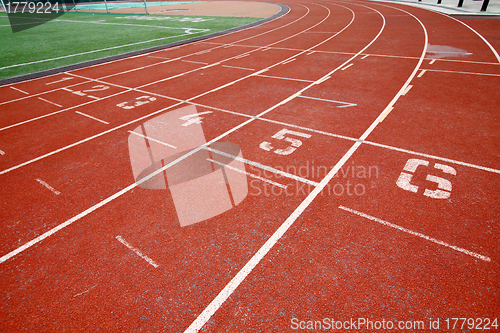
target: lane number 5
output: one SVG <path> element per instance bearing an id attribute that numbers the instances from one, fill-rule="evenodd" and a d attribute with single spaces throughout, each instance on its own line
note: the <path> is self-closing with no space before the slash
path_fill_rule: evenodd
<path id="1" fill-rule="evenodd" d="M 283 129 L 278 132 L 271 137 L 279 140 L 284 140 L 290 143 L 290 146 L 285 149 L 277 149 L 273 152 L 279 155 L 289 155 L 295 151 L 299 147 L 302 145 L 302 141 L 298 139 L 287 137 L 284 135 L 292 135 L 305 138 L 310 138 L 311 135 L 299 132 L 289 130 Z M 270 151 L 273 149 L 272 144 L 264 140 L 259 146 L 262 150 Z"/>

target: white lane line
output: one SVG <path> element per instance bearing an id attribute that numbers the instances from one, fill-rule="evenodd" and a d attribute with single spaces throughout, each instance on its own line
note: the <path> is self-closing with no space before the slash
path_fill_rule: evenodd
<path id="1" fill-rule="evenodd" d="M 97 100 L 101 100 L 100 99 L 99 97 L 92 96 L 94 95 L 89 95 L 87 94 L 86 96 L 93 99 Z"/>
<path id="2" fill-rule="evenodd" d="M 155 142 L 168 147 L 175 149 L 177 149 L 178 148 L 174 146 L 169 144 L 155 139 L 138 133 L 131 131 L 127 131 L 130 133 L 148 140 L 151 141 Z"/>
<path id="3" fill-rule="evenodd" d="M 14 87 L 12 86 L 10 86 L 10 88 L 19 92 L 29 95 L 29 93 L 22 90 Z"/>
<path id="4" fill-rule="evenodd" d="M 326 76 L 322 78 L 315 83 L 317 85 L 318 85 L 326 81 L 332 77 L 330 76 Z"/>
<path id="5" fill-rule="evenodd" d="M 74 112 L 76 113 L 89 118 L 105 124 L 109 124 L 110 123 L 103 120 L 97 118 L 81 112 L 77 111 Z"/>
<path id="6" fill-rule="evenodd" d="M 414 85 L 408 85 L 407 89 L 405 89 L 405 90 L 402 94 L 402 96 L 406 95 L 411 89 L 413 86 Z"/>
<path id="7" fill-rule="evenodd" d="M 319 183 L 297 176 L 265 165 L 237 156 L 209 147 L 205 147 L 204 150 L 210 151 L 216 154 L 231 158 L 239 161 L 244 163 L 281 176 L 314 186 L 318 186 Z"/>
<path id="8" fill-rule="evenodd" d="M 44 181 L 39 179 L 36 179 L 36 181 L 40 183 L 42 185 L 48 189 L 56 195 L 57 195 L 61 194 L 61 192 L 56 190 L 51 186 Z"/>
<path id="9" fill-rule="evenodd" d="M 250 53 L 245 53 L 247 54 L 238 55 L 240 56 L 233 57 L 233 59 L 240 59 L 246 57 L 250 55 Z"/>
<path id="10" fill-rule="evenodd" d="M 197 64 L 201 64 L 205 65 L 209 64 L 205 62 L 200 62 L 196 61 L 184 60 L 184 59 L 180 61 L 190 63 Z"/>
<path id="11" fill-rule="evenodd" d="M 452 16 L 441 13 L 440 14 L 442 15 L 449 18 L 454 20 L 457 22 L 458 22 L 466 27 L 472 31 L 484 41 L 493 53 L 495 56 L 499 64 L 500 62 L 500 56 L 493 46 L 480 34 L 475 30 L 471 27 L 465 23 L 457 19 Z"/>
<path id="12" fill-rule="evenodd" d="M 338 108 L 342 108 L 356 106 L 358 105 L 354 103 L 350 103 L 341 101 L 331 100 L 319 98 L 307 96 L 305 96 L 302 95 L 298 97 L 315 100 L 322 101 L 330 103 L 335 103 L 342 104 L 344 105 L 336 106 Z"/>
<path id="13" fill-rule="evenodd" d="M 418 76 L 418 78 L 422 77 L 425 73 L 427 70 L 421 70 L 421 71 Z"/>
<path id="14" fill-rule="evenodd" d="M 73 296 L 74 297 L 76 297 L 84 294 L 95 288 L 97 285 L 97 284 L 92 287 L 84 291 Z"/>
<path id="15" fill-rule="evenodd" d="M 50 101 L 41 97 L 39 97 L 37 98 L 43 101 L 59 107 L 63 107 L 63 106 L 56 103 Z"/>
<path id="16" fill-rule="evenodd" d="M 339 206 L 340 209 L 379 223 L 381 224 L 421 238 L 434 243 L 440 245 L 450 248 L 454 250 L 485 261 L 491 262 L 491 258 L 456 246 L 447 243 L 428 236 L 424 234 L 417 232 L 411 230 L 389 222 L 385 221 L 364 213 L 342 206 Z"/>
<path id="17" fill-rule="evenodd" d="M 316 81 L 300 79 L 291 78 L 281 77 L 274 76 L 262 75 L 260 74 L 256 76 L 258 76 L 262 77 L 278 79 L 283 80 L 295 81 L 300 82 L 305 82 L 309 83 L 316 82 Z"/>
<path id="18" fill-rule="evenodd" d="M 154 56 L 150 55 L 148 56 L 146 57 L 148 57 L 160 59 L 167 60 L 171 59 L 167 57 Z"/>
<path id="19" fill-rule="evenodd" d="M 348 160 L 361 144 L 362 141 L 371 133 L 378 123 L 375 121 L 361 137 L 359 142 L 357 140 L 351 148 L 325 177 L 318 186 L 313 189 L 306 198 L 284 222 L 266 242 L 252 257 L 245 265 L 221 291 L 183 333 L 194 333 L 199 331 L 246 278 L 288 230 L 296 220 L 312 202 L 323 190 L 328 183 Z M 383 24 L 380 30 L 373 40 L 359 52 L 327 75 L 330 75 L 359 55 L 374 43 L 378 39 L 385 27 L 386 23 L 385 17 L 378 11 L 363 5 L 359 5 L 370 9 L 378 13 L 382 18 Z M 426 51 L 427 40 L 427 33 L 423 24 L 419 21 L 423 28 L 425 33 L 425 42 L 424 51 L 421 58 L 410 78 L 412 78 L 420 66 Z M 300 93 L 315 85 L 314 83 L 298 92 Z M 273 107 L 258 116 L 262 116 L 276 107 Z M 418 20 L 415 16 L 407 13 L 414 17 Z M 404 88 L 408 85 L 405 83 Z"/>
<path id="20" fill-rule="evenodd" d="M 440 70 L 427 69 L 426 71 L 434 72 L 447 73 L 463 74 L 468 75 L 488 76 L 499 77 L 500 75 L 500 74 L 486 73 L 465 72 L 460 71 L 456 71 Z"/>
<path id="21" fill-rule="evenodd" d="M 294 58 L 291 58 L 293 59 L 286 60 L 281 63 L 282 65 L 290 63 L 298 59 Z"/>
<path id="22" fill-rule="evenodd" d="M 286 186 L 281 184 L 267 179 L 253 174 L 230 166 L 226 164 L 208 158 L 207 160 L 213 163 L 217 164 L 221 166 L 235 171 L 249 176 L 253 178 L 258 179 L 265 182 L 281 188 L 285 189 L 288 187 Z"/>
<path id="23" fill-rule="evenodd" d="M 131 245 L 120 236 L 119 235 L 115 237 L 117 240 L 131 250 L 136 254 L 147 262 L 151 265 L 156 268 L 160 266 L 150 258 L 142 253 L 139 249 L 136 248 Z"/>
<path id="24" fill-rule="evenodd" d="M 242 67 L 234 66 L 226 65 L 222 65 L 222 67 L 230 68 L 239 69 L 253 71 L 255 71 L 255 69 L 246 68 Z"/>
<path id="25" fill-rule="evenodd" d="M 65 81 L 75 79 L 71 77 L 64 77 L 64 78 L 54 81 L 44 84 L 47 85 L 51 85 L 57 83 L 63 82 Z"/>
<path id="26" fill-rule="evenodd" d="M 350 64 L 345 67 L 341 69 L 343 71 L 347 69 L 352 66 L 353 66 L 353 63 Z"/>

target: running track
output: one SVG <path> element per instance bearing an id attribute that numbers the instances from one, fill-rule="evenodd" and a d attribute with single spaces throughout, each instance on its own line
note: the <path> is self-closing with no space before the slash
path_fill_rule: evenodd
<path id="1" fill-rule="evenodd" d="M 1 241 L 1 331 L 19 331 L 228 332 L 292 332 L 292 319 L 304 321 L 328 318 L 345 321 L 362 317 L 374 321 L 425 321 L 440 319 L 440 329 L 445 329 L 445 318 L 496 318 L 500 316 L 499 244 L 500 119 L 498 114 L 500 73 L 499 42 L 493 38 L 500 28 L 500 20 L 458 19 L 408 6 L 366 1 L 283 1 L 291 10 L 285 15 L 263 25 L 203 41 L 37 79 L 0 87 Z M 249 195 L 238 206 L 214 218 L 181 229 L 169 192 L 135 187 L 128 150 L 128 133 L 149 119 L 187 105 L 196 105 L 206 140 L 239 144 L 249 173 Z M 301 145 L 287 155 L 276 154 L 275 149 L 291 147 L 290 142 L 272 137 L 285 128 L 289 138 L 300 139 Z M 429 45 L 450 46 L 462 53 L 427 53 Z M 125 109 L 144 95 L 148 103 Z M 265 171 L 256 164 L 289 173 Z M 263 141 L 272 144 L 272 150 L 261 149 Z"/>

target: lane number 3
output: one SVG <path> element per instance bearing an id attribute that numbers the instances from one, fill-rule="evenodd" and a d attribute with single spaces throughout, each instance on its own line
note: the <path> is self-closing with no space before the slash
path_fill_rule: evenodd
<path id="1" fill-rule="evenodd" d="M 271 137 L 279 140 L 284 140 L 290 143 L 290 146 L 285 149 L 275 149 L 274 152 L 279 155 L 289 155 L 295 151 L 299 147 L 303 144 L 299 139 L 288 137 L 288 135 L 291 135 L 310 139 L 311 135 L 299 132 L 283 129 L 278 132 Z M 273 149 L 272 144 L 264 140 L 259 146 L 262 150 L 270 151 Z"/>
<path id="2" fill-rule="evenodd" d="M 149 103 L 156 100 L 156 98 L 155 97 L 147 96 L 140 96 L 142 97 L 137 97 L 135 103 L 132 105 L 129 104 L 129 102 L 123 102 L 116 105 L 119 107 L 125 109 L 132 109 L 139 106 Z"/>

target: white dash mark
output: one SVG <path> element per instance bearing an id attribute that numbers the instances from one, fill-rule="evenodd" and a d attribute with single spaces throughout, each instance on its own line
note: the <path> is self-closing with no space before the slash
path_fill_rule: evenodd
<path id="1" fill-rule="evenodd" d="M 0 155 L 5 155 L 5 152 L 1 150 L 0 151 Z"/>
<path id="2" fill-rule="evenodd" d="M 315 53 L 315 51 L 310 51 L 312 52 L 309 52 L 305 55 L 311 55 Z"/>
<path id="3" fill-rule="evenodd" d="M 284 62 L 282 62 L 283 65 L 286 64 L 290 63 L 296 60 L 296 58 L 294 58 L 289 60 L 288 60 Z"/>
<path id="4" fill-rule="evenodd" d="M 430 61 L 429 63 L 431 66 L 434 62 L 435 64 L 436 59 L 434 59 Z"/>
<path id="5" fill-rule="evenodd" d="M 378 119 L 378 121 L 379 123 L 383 121 L 386 117 L 394 108 L 395 107 L 388 106 L 381 114 Z"/>
<path id="6" fill-rule="evenodd" d="M 137 136 L 139 136 L 150 141 L 152 141 L 160 144 L 163 145 L 170 147 L 171 148 L 176 149 L 178 148 L 174 146 L 155 139 L 132 131 L 128 131 L 128 132 Z"/>
<path id="7" fill-rule="evenodd" d="M 84 291 L 73 296 L 74 297 L 76 297 L 84 294 L 88 292 L 97 286 L 97 285 L 94 286 Z"/>
<path id="8" fill-rule="evenodd" d="M 403 96 L 407 94 L 413 86 L 412 85 L 408 85 L 408 86 L 401 95 L 403 95 Z"/>
<path id="9" fill-rule="evenodd" d="M 288 187 L 286 186 L 269 180 L 245 171 L 241 170 L 237 168 L 232 167 L 228 165 L 211 159 L 207 159 L 208 161 L 212 162 L 221 166 L 235 171 L 263 181 L 271 184 L 278 187 L 285 189 Z"/>
<path id="10" fill-rule="evenodd" d="M 59 107 L 61 107 L 63 106 L 56 103 L 50 101 L 40 97 L 37 98 L 43 101 Z"/>
<path id="11" fill-rule="evenodd" d="M 84 113 L 77 111 L 74 112 L 76 113 L 89 118 L 100 122 L 105 124 L 109 124 L 109 123 L 105 121 L 94 117 Z"/>
<path id="12" fill-rule="evenodd" d="M 350 212 L 357 215 L 379 223 L 383 225 L 391 227 L 401 231 L 424 239 L 432 242 L 452 249 L 457 251 L 471 256 L 485 261 L 490 262 L 491 260 L 490 258 L 485 256 L 447 243 L 433 238 L 418 232 L 413 231 L 397 225 L 391 223 L 363 213 L 347 208 L 343 206 L 339 206 L 340 209 Z"/>
<path id="13" fill-rule="evenodd" d="M 255 69 L 246 68 L 242 67 L 234 66 L 226 65 L 222 65 L 222 67 L 230 68 L 239 69 L 253 71 L 255 71 Z"/>
<path id="14" fill-rule="evenodd" d="M 370 56 L 369 54 L 366 55 L 361 58 L 361 60 L 362 60 Z"/>
<path id="15" fill-rule="evenodd" d="M 36 179 L 37 183 L 38 182 L 51 191 L 56 195 L 60 195 L 58 194 L 62 193 L 56 190 L 44 181 L 39 179 Z"/>
<path id="16" fill-rule="evenodd" d="M 127 242 L 120 236 L 116 236 L 116 239 L 143 259 L 151 265 L 157 268 L 159 265 L 156 263 L 150 258 L 145 255 L 139 250 L 131 245 Z"/>
<path id="17" fill-rule="evenodd" d="M 425 74 L 426 70 L 421 70 L 421 71 L 417 77 L 419 78 L 423 76 Z"/>
<path id="18" fill-rule="evenodd" d="M 352 66 L 353 66 L 353 63 L 350 64 L 345 67 L 341 69 L 343 71 L 347 69 Z"/>
<path id="19" fill-rule="evenodd" d="M 87 95 L 87 97 L 97 100 L 100 100 L 100 98 L 90 95 Z"/>
<path id="20" fill-rule="evenodd" d="M 25 94 L 29 95 L 29 93 L 17 88 L 11 86 L 10 88 Z"/>

